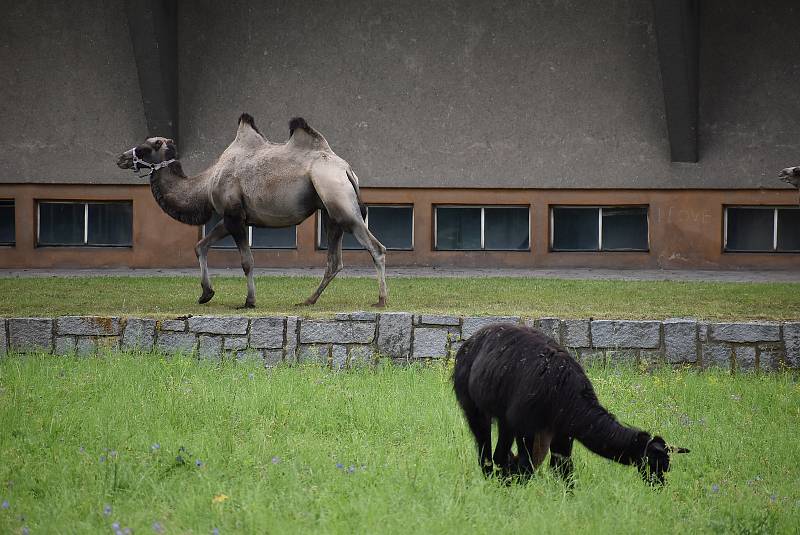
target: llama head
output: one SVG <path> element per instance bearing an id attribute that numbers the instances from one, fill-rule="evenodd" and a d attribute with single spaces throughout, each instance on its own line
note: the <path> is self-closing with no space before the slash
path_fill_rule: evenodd
<path id="1" fill-rule="evenodd" d="M 638 465 L 640 473 L 645 481 L 653 485 L 663 485 L 665 481 L 665 474 L 670 470 L 670 453 L 687 453 L 690 451 L 685 448 L 668 446 L 663 438 L 659 436 L 655 436 L 648 441 L 644 451 L 643 457 Z"/>

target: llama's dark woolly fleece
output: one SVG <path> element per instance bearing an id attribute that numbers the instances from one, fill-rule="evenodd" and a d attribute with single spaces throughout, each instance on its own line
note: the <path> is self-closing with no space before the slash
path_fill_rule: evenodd
<path id="1" fill-rule="evenodd" d="M 572 439 L 576 439 L 597 454 L 624 464 L 649 463 L 658 474 L 669 470 L 669 459 L 663 439 L 638 429 L 624 426 L 600 404 L 591 383 L 578 362 L 564 349 L 543 333 L 535 329 L 509 324 L 496 324 L 481 329 L 462 345 L 457 354 L 453 376 L 455 394 L 473 431 L 480 450 L 487 440 L 482 430 L 492 418 L 497 419 L 500 426 L 509 426 L 520 445 L 520 437 L 535 437 L 538 433 L 553 434 L 553 444 L 569 444 L 565 452 L 558 453 L 569 457 Z"/>

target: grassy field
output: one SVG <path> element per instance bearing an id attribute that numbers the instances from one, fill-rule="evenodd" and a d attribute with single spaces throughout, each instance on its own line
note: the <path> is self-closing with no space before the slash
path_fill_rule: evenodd
<path id="1" fill-rule="evenodd" d="M 800 318 L 800 283 L 720 283 L 702 282 L 574 280 L 505 278 L 398 278 L 390 281 L 389 310 L 470 315 L 519 315 L 527 317 L 555 316 L 565 318 L 656 319 L 689 316 L 713 320 L 742 319 L 790 320 Z M 244 279 L 239 277 L 215 278 L 216 297 L 205 306 L 195 303 L 200 291 L 198 279 L 191 277 L 95 277 L 91 278 L 0 278 L 0 316 L 108 315 L 165 317 L 188 314 L 245 314 L 254 315 L 285 314 L 312 316 L 331 315 L 335 312 L 367 309 L 377 298 L 377 286 L 373 278 L 340 278 L 335 280 L 314 307 L 295 307 L 313 291 L 319 281 L 309 277 L 261 277 L 256 279 L 258 307 L 247 311 L 236 310 L 244 301 L 246 291 Z"/>
<path id="2" fill-rule="evenodd" d="M 138 533 L 281 533 L 516 533 L 536 531 L 547 533 L 796 533 L 800 522 L 800 451 L 795 444 L 800 415 L 800 387 L 790 375 L 731 376 L 666 370 L 653 374 L 597 369 L 590 372 L 600 398 L 621 420 L 661 433 L 670 441 L 693 451 L 676 459 L 666 487 L 658 491 L 643 484 L 635 470 L 601 459 L 576 445 L 576 487 L 573 495 L 545 470 L 527 484 L 506 486 L 495 480 L 485 480 L 478 469 L 471 438 L 453 397 L 447 365 L 334 372 L 308 367 L 268 369 L 242 365 L 205 366 L 185 357 L 165 361 L 155 356 L 117 354 L 95 359 L 8 356 L 0 362 L 0 533 L 110 533 L 115 522 Z"/>

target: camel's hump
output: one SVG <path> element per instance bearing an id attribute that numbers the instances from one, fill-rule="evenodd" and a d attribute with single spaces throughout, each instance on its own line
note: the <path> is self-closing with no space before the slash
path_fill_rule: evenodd
<path id="1" fill-rule="evenodd" d="M 290 140 L 294 145 L 309 148 L 331 150 L 323 135 L 313 128 L 301 117 L 294 117 L 289 121 Z M 295 136 L 295 131 L 300 131 L 307 135 Z"/>
<path id="2" fill-rule="evenodd" d="M 258 129 L 255 124 L 254 118 L 250 114 L 245 112 L 240 115 L 238 122 L 239 126 L 243 123 L 248 125 L 260 135 L 262 134 Z"/>

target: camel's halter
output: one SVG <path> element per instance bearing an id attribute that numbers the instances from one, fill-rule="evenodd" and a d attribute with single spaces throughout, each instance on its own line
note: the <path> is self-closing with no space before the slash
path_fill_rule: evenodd
<path id="1" fill-rule="evenodd" d="M 136 153 L 136 146 L 131 150 L 132 154 L 133 164 L 132 168 L 134 173 L 138 173 L 140 167 L 146 167 L 150 169 L 148 173 L 140 175 L 138 175 L 140 179 L 146 176 L 151 177 L 154 172 L 163 168 L 176 161 L 175 159 L 168 160 L 155 164 L 146 161 L 139 158 Z"/>

